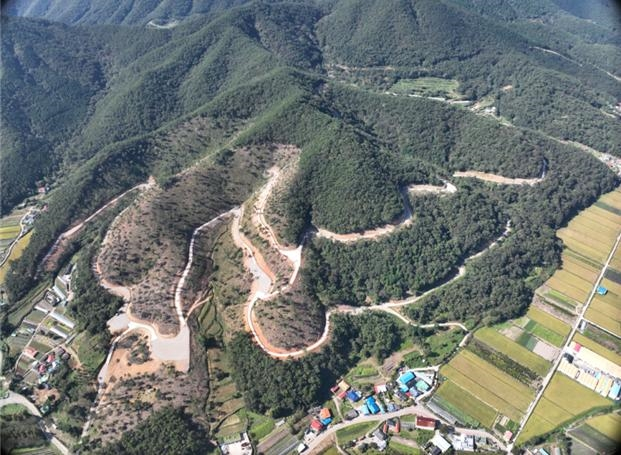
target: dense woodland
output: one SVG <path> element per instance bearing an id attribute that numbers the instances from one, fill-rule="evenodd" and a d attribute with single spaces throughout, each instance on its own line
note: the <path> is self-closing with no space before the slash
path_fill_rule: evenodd
<path id="1" fill-rule="evenodd" d="M 164 453 L 173 453 L 181 455 L 201 455 L 207 453 L 212 446 L 204 430 L 192 420 L 190 416 L 181 410 L 173 408 L 165 408 L 154 413 L 135 428 L 123 434 L 118 442 L 110 444 L 99 450 L 94 452 L 102 455 L 106 454 L 141 455 L 158 455 Z"/>
<path id="2" fill-rule="evenodd" d="M 288 415 L 297 410 L 303 410 L 327 399 L 330 388 L 340 375 L 344 374 L 360 360 L 373 356 L 381 361 L 398 347 L 406 335 L 395 322 L 393 318 L 384 314 L 366 313 L 356 317 L 341 315 L 334 316 L 333 322 L 334 326 L 331 343 L 318 354 L 311 354 L 301 359 L 285 362 L 271 358 L 256 346 L 247 334 L 239 334 L 228 344 L 227 353 L 232 362 L 234 370 L 234 377 L 249 407 L 259 412 L 269 412 L 275 417 Z M 265 371 L 271 371 L 270 375 L 264 375 Z"/>
<path id="3" fill-rule="evenodd" d="M 292 244 L 315 226 L 346 234 L 396 221 L 406 209 L 402 188 L 411 183 L 439 184 L 458 170 L 477 170 L 512 177 L 540 177 L 543 163 L 549 163 L 546 179 L 535 186 L 504 187 L 454 179 L 459 192 L 445 197 L 415 197 L 409 202 L 415 216 L 412 225 L 378 241 L 345 245 L 315 238 L 306 245 L 302 288 L 313 305 L 366 304 L 417 294 L 451 278 L 463 260 L 496 239 L 510 218 L 513 230 L 509 238 L 486 255 L 469 263 L 467 274 L 407 310 L 409 316 L 422 322 L 460 320 L 472 325 L 495 322 L 522 314 L 534 290 L 559 263 L 561 246 L 553 233 L 574 215 L 620 182 L 596 158 L 557 140 L 571 140 L 618 155 L 621 149 L 621 123 L 612 108 L 621 96 L 618 25 L 611 21 L 610 1 L 590 0 L 588 8 L 566 0 L 418 0 L 183 1 L 153 0 L 121 1 L 99 9 L 92 0 L 15 1 L 3 7 L 1 128 L 4 152 L 0 158 L 1 211 L 4 215 L 44 180 L 53 184 L 48 211 L 38 219 L 31 242 L 20 259 L 12 263 L 5 284 L 11 304 L 21 300 L 45 275 L 38 270 L 40 261 L 59 234 L 121 192 L 154 176 L 169 196 L 158 215 L 178 206 L 173 220 L 159 215 L 148 221 L 152 230 L 170 237 L 178 249 L 185 249 L 192 231 L 210 211 L 191 212 L 193 205 L 177 203 L 187 195 L 176 174 L 207 156 L 220 170 L 232 168 L 229 151 L 280 143 L 301 147 L 300 167 L 283 202 L 287 223 L 281 235 Z M 225 347 L 233 363 L 237 383 L 251 409 L 279 416 L 323 402 L 333 381 L 364 357 L 386 358 L 407 337 L 387 315 L 369 313 L 358 317 L 335 316 L 331 345 L 321 352 L 285 363 L 268 357 L 245 335 L 238 335 Z M 198 453 L 206 438 L 180 411 L 166 410 L 156 414 L 104 453 Z M 89 264 L 106 228 L 102 224 L 79 240 L 70 252 L 80 250 L 75 285 L 78 295 L 71 308 L 82 329 L 91 334 L 99 333 L 121 302 L 98 289 Z M 462 98 L 496 107 L 499 118 L 482 117 L 465 108 L 433 100 L 383 94 L 397 81 L 426 76 L 456 80 Z M 64 372 L 61 388 L 74 418 L 67 431 L 77 434 L 90 400 L 89 378 Z M 258 173 L 238 187 L 226 209 L 258 187 Z M 158 30 L 143 26 L 152 19 L 181 21 L 174 29 Z M 77 27 L 43 21 L 37 18 L 107 26 Z M 95 348 L 104 350 L 108 340 L 101 338 Z"/>

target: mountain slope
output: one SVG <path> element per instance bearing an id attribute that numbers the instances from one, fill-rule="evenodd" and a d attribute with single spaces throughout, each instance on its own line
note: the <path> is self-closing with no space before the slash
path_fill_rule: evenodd
<path id="1" fill-rule="evenodd" d="M 169 20 L 180 19 L 195 15 L 214 13 L 248 2 L 248 0 L 148 0 L 115 0 L 103 2 L 94 0 L 38 0 L 34 1 L 22 0 L 12 0 L 5 2 L 4 13 L 11 15 L 45 19 L 70 24 L 109 24 L 144 25 L 153 20 L 166 22 Z"/>

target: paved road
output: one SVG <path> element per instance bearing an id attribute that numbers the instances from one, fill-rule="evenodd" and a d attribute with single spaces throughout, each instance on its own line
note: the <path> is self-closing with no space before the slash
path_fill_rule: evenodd
<path id="1" fill-rule="evenodd" d="M 311 455 L 318 453 L 318 448 L 322 447 L 324 442 L 335 435 L 337 431 L 343 428 L 361 423 L 370 422 L 376 422 L 379 424 L 384 421 L 391 418 L 400 417 L 413 414 L 424 417 L 436 419 L 437 420 L 443 420 L 421 404 L 416 404 L 401 409 L 397 411 L 393 412 L 374 415 L 360 416 L 353 420 L 339 423 L 330 427 L 325 431 L 318 435 L 308 446 L 308 454 Z M 505 445 L 494 436 L 484 430 L 477 430 L 461 428 L 456 428 L 456 432 L 463 433 L 470 435 L 485 437 L 494 440 L 500 448 L 505 448 Z"/>
<path id="2" fill-rule="evenodd" d="M 598 278 L 594 284 L 590 294 L 581 312 L 568 336 L 567 341 L 562 351 L 569 348 L 569 346 L 580 324 L 584 319 L 585 314 L 593 299 L 596 293 L 597 288 L 602 280 L 611 260 L 618 247 L 621 240 L 621 233 L 617 238 L 615 243 L 602 269 Z M 523 418 L 519 428 L 515 435 L 515 441 L 522 431 L 544 393 L 548 385 L 562 360 L 563 356 L 559 354 L 553 366 L 544 380 L 541 388 L 535 398 L 531 403 L 524 418 Z M 512 448 L 512 444 L 508 448 L 508 454 Z"/>
<path id="3" fill-rule="evenodd" d="M 0 408 L 6 405 L 13 404 L 18 404 L 24 406 L 33 415 L 41 418 L 41 414 L 38 408 L 31 402 L 23 396 L 17 393 L 10 391 L 8 397 L 0 400 Z M 46 433 L 51 435 L 50 442 L 64 455 L 69 455 L 71 452 L 61 441 L 57 439 L 43 423 L 41 423 L 42 430 Z"/>

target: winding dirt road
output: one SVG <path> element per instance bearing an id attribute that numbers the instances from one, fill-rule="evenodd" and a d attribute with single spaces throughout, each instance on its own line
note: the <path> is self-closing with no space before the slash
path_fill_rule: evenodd
<path id="1" fill-rule="evenodd" d="M 463 178 L 473 178 L 494 183 L 506 185 L 534 185 L 541 182 L 544 177 L 532 178 L 528 179 L 524 178 L 510 178 L 499 175 L 477 171 L 458 171 L 453 174 L 454 177 Z"/>
<path id="2" fill-rule="evenodd" d="M 264 216 L 265 208 L 271 191 L 280 175 L 279 168 L 271 168 L 268 181 L 261 190 L 253 207 L 254 212 L 251 218 L 256 224 L 260 232 L 264 232 L 271 246 L 290 259 L 288 254 L 295 252 L 294 270 L 287 286 L 280 290 L 273 290 L 275 276 L 261 253 L 240 230 L 240 222 L 244 213 L 243 207 L 235 211 L 231 229 L 234 244 L 244 252 L 244 264 L 254 277 L 245 311 L 246 327 L 251 332 L 257 343 L 268 355 L 279 359 L 296 358 L 320 349 L 329 339 L 332 315 L 339 313 L 360 314 L 366 311 L 382 311 L 390 313 L 408 324 L 428 329 L 437 325 L 435 324 L 417 324 L 394 309 L 412 304 L 460 278 L 466 273 L 466 263 L 484 254 L 507 237 L 512 230 L 510 221 L 508 221 L 502 234 L 487 247 L 464 260 L 453 277 L 442 284 L 419 295 L 400 300 L 393 300 L 372 306 L 356 307 L 341 305 L 326 312 L 323 332 L 317 341 L 303 349 L 289 351 L 272 345 L 263 333 L 254 313 L 255 304 L 259 300 L 269 301 L 292 285 L 298 275 L 301 259 L 302 244 L 295 249 L 283 248 Z M 469 331 L 460 321 L 436 324 L 442 327 L 459 327 L 466 333 L 462 345 L 467 339 Z M 454 192 L 458 189 L 446 181 L 444 187 L 434 187 L 434 191 Z M 406 202 L 405 222 L 412 219 L 411 210 Z M 383 230 L 374 230 L 373 239 L 385 234 Z"/>

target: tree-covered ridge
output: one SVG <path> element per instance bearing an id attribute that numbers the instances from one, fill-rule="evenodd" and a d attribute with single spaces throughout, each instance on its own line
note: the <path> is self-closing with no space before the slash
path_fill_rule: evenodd
<path id="1" fill-rule="evenodd" d="M 212 446 L 204 429 L 192 421 L 191 417 L 182 410 L 168 407 L 156 412 L 132 430 L 123 434 L 118 442 L 106 446 L 94 452 L 99 454 L 148 455 L 153 455 L 165 453 L 172 453 L 182 455 L 194 455 L 205 454 Z"/>
<path id="2" fill-rule="evenodd" d="M 70 223 L 93 212 L 108 199 L 154 174 L 162 184 L 193 162 L 224 146 L 290 142 L 302 148 L 300 170 L 289 195 L 288 224 L 284 237 L 294 242 L 312 224 L 342 232 L 368 228 L 393 221 L 403 208 L 399 190 L 403 184 L 418 182 L 436 183 L 456 170 L 474 169 L 518 177 L 538 177 L 544 156 L 552 167 L 565 165 L 554 160 L 555 142 L 535 133 L 533 129 L 615 150 L 618 122 L 601 111 L 618 95 L 619 83 L 585 60 L 588 53 L 599 66 L 603 60 L 587 46 L 615 46 L 611 30 L 563 12 L 550 2 L 541 11 L 531 2 L 522 6 L 509 2 L 519 14 L 500 19 L 490 13 L 494 2 L 481 2 L 478 10 L 464 0 L 367 2 L 363 6 L 352 0 L 337 2 L 253 2 L 215 16 L 195 17 L 169 30 L 107 26 L 76 29 L 84 38 L 81 43 L 102 69 L 107 86 L 92 101 L 80 123 L 62 143 L 62 156 L 52 156 L 48 165 L 61 167 L 64 172 L 25 254 L 12 268 L 7 285 L 12 299 L 25 295 L 33 281 L 36 265 L 52 242 Z M 429 100 L 381 95 L 331 81 L 327 71 L 334 63 L 388 65 L 371 78 L 370 91 L 390 87 L 398 78 L 428 75 L 456 79 L 463 95 L 474 100 L 490 96 L 501 114 L 524 129 L 499 125 L 496 120 L 482 118 L 464 109 Z M 551 48 L 563 34 L 571 34 L 573 50 L 581 43 L 586 46 L 573 56 L 583 67 L 533 47 L 547 43 Z M 10 17 L 14 29 L 53 29 L 59 34 L 67 33 L 64 27 Z M 527 37 L 525 21 L 543 18 L 534 41 Z M 197 124 L 209 124 L 209 134 L 192 143 Z M 556 35 L 545 32 L 556 19 L 565 18 Z M 422 288 L 441 272 L 435 271 L 412 287 Z M 572 17 L 583 26 L 571 32 L 566 18 Z M 378 41 L 372 31 L 384 23 L 386 31 Z M 64 57 L 77 66 L 81 60 L 71 53 Z M 565 106 L 573 106 L 570 119 L 563 118 Z M 445 255 L 444 271 L 449 268 L 448 260 L 462 253 Z M 541 81 L 548 81 L 554 90 L 543 90 Z M 20 32 L 13 35 L 27 42 L 30 38 Z M 567 217 L 555 210 L 545 216 Z M 490 238 L 484 229 L 477 242 Z M 20 107 L 21 98 L 6 98 Z M 362 47 L 368 56 L 354 53 Z M 452 28 L 444 23 L 448 14 Z"/>
<path id="3" fill-rule="evenodd" d="M 284 362 L 271 358 L 258 348 L 246 334 L 239 334 L 229 343 L 228 352 L 233 364 L 235 380 L 242 391 L 247 404 L 252 409 L 263 413 L 268 411 L 275 417 L 288 415 L 298 410 L 302 410 L 326 400 L 329 389 L 340 375 L 344 374 L 354 365 L 361 360 L 373 356 L 382 361 L 399 346 L 407 334 L 396 324 L 394 319 L 388 315 L 375 313 L 366 313 L 356 317 L 345 315 L 334 315 L 332 341 L 321 353 L 308 355 L 301 359 Z M 264 373 L 270 371 L 269 376 Z"/>
<path id="4" fill-rule="evenodd" d="M 505 220 L 488 196 L 481 189 L 464 187 L 453 196 L 444 198 L 430 197 L 418 197 L 413 200 L 414 221 L 412 226 L 401 230 L 381 240 L 364 242 L 350 246 L 324 240 L 314 241 L 310 247 L 304 269 L 305 278 L 313 296 L 326 305 L 340 303 L 360 305 L 368 301 L 383 302 L 389 299 L 399 299 L 430 288 L 446 279 L 453 273 L 459 261 L 481 249 L 502 231 Z"/>
<path id="5" fill-rule="evenodd" d="M 138 1 L 128 0 L 120 0 L 102 3 L 95 0 L 42 0 L 32 1 L 13 0 L 5 3 L 4 12 L 11 15 L 43 18 L 48 20 L 73 24 L 105 24 L 144 25 L 153 20 L 163 24 L 195 15 L 214 14 L 231 7 L 245 3 L 249 0 L 142 0 Z"/>
<path id="6" fill-rule="evenodd" d="M 68 27 L 56 24 L 45 24 L 24 20 L 12 20 L 2 17 L 0 24 L 2 28 L 2 71 L 0 78 L 3 95 L 0 102 L 3 152 L 0 156 L 0 213 L 4 213 L 34 190 L 36 181 L 51 176 L 57 166 L 59 152 L 54 150 L 61 142 L 66 142 L 84 121 L 93 98 L 107 85 L 104 66 L 99 56 L 100 49 L 93 43 L 89 34 L 82 31 L 72 32 Z"/>

